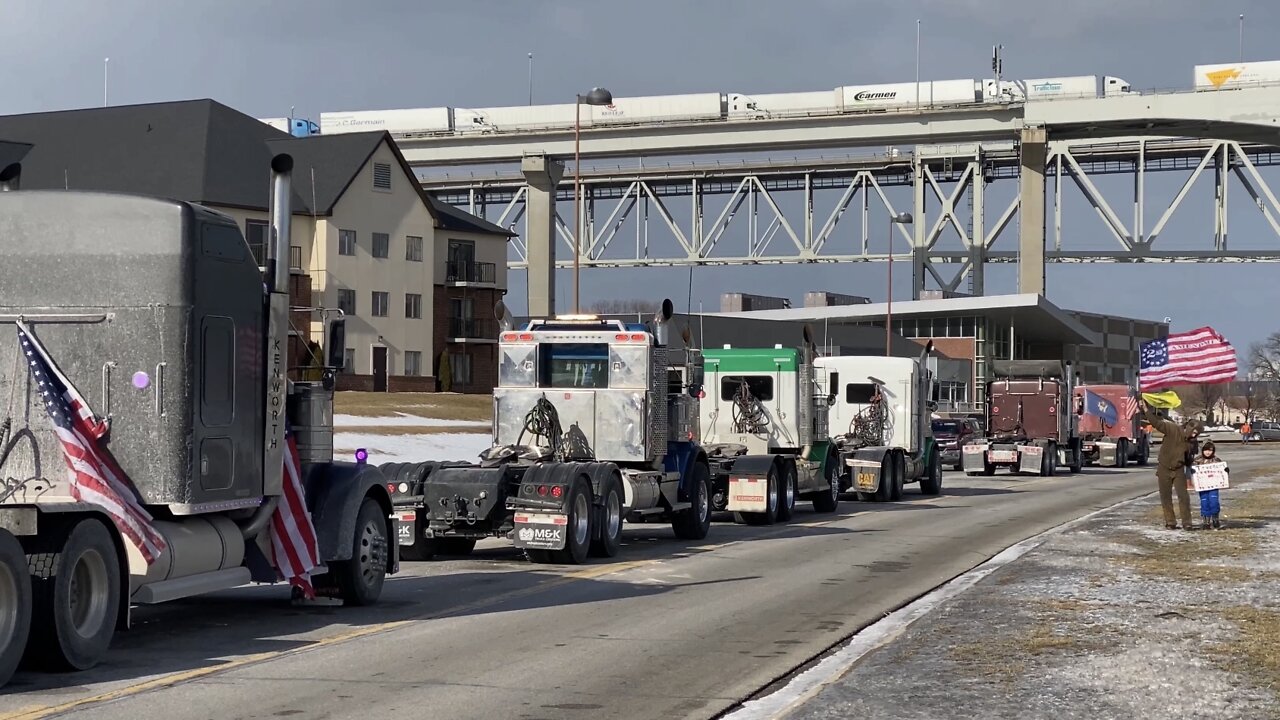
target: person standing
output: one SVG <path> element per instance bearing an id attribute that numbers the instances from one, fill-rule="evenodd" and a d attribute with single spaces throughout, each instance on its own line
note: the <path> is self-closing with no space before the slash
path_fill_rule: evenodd
<path id="1" fill-rule="evenodd" d="M 1242 437 L 1242 443 L 1249 443 L 1250 437 L 1252 431 L 1251 424 L 1247 418 L 1241 426 L 1240 430 Z"/>
<path id="2" fill-rule="evenodd" d="M 1176 490 L 1178 498 L 1178 514 L 1182 523 L 1182 529 L 1188 531 L 1193 530 L 1187 481 L 1188 449 L 1199 433 L 1199 424 L 1190 418 L 1181 425 L 1171 419 L 1154 413 L 1145 401 L 1140 404 L 1142 421 L 1150 425 L 1163 435 L 1157 462 L 1156 474 L 1166 529 L 1178 529 L 1173 504 L 1173 494 Z"/>
<path id="3" fill-rule="evenodd" d="M 1221 529 L 1220 518 L 1220 501 L 1218 488 L 1210 490 L 1199 491 L 1200 511 L 1203 529 Z M 1223 462 L 1216 454 L 1216 448 L 1212 440 L 1208 440 L 1202 445 L 1193 462 L 1192 467 Z"/>

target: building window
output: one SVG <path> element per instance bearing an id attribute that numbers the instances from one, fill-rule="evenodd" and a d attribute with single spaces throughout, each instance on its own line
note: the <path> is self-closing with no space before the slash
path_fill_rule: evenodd
<path id="1" fill-rule="evenodd" d="M 352 316 L 356 315 L 356 292 L 352 289 L 338 289 L 338 307 L 345 315 Z"/>
<path id="2" fill-rule="evenodd" d="M 405 317 L 409 319 L 420 319 L 422 308 L 422 294 L 407 293 L 405 296 Z"/>
<path id="3" fill-rule="evenodd" d="M 451 380 L 454 385 L 470 385 L 472 381 L 472 377 L 471 356 L 466 352 L 450 353 L 450 358 Z"/>
<path id="4" fill-rule="evenodd" d="M 391 184 L 392 172 L 390 164 L 374 162 L 373 167 L 373 188 L 391 190 Z"/>
<path id="5" fill-rule="evenodd" d="M 245 238 L 250 248 L 255 261 L 260 267 L 265 265 L 267 243 L 270 236 L 269 225 L 266 221 L 254 220 L 246 220 Z"/>
<path id="6" fill-rule="evenodd" d="M 338 249 L 339 255 L 352 256 L 356 255 L 356 231 L 352 230 L 345 230 L 339 229 L 339 238 Z"/>
<path id="7" fill-rule="evenodd" d="M 406 236 L 406 261 L 423 262 L 423 238 L 419 236 Z"/>
<path id="8" fill-rule="evenodd" d="M 344 373 L 351 374 L 355 374 L 355 350 L 352 348 L 344 348 Z"/>
<path id="9" fill-rule="evenodd" d="M 372 315 L 376 317 L 387 317 L 389 308 L 389 292 L 383 291 L 372 291 Z"/>
<path id="10" fill-rule="evenodd" d="M 406 351 L 404 355 L 405 357 L 405 375 L 408 376 L 416 377 L 421 375 L 421 351 Z"/>
<path id="11" fill-rule="evenodd" d="M 389 258 L 389 235 L 385 233 L 372 233 L 372 256 L 376 258 Z"/>

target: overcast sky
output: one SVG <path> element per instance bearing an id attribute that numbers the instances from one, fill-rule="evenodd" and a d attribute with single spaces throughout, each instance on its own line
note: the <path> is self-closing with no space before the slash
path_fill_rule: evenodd
<path id="1" fill-rule="evenodd" d="M 528 101 L 527 52 L 535 53 L 534 102 L 563 102 L 593 85 L 604 85 L 620 96 L 716 91 L 775 92 L 830 89 L 840 85 L 911 80 L 914 75 L 915 20 L 922 18 L 921 78 L 940 79 L 987 76 L 992 43 L 1004 44 L 1005 77 L 1119 75 L 1138 88 L 1190 87 L 1194 64 L 1237 60 L 1239 13 L 1245 13 L 1245 59 L 1280 59 L 1274 40 L 1280 30 L 1280 3 L 1273 0 L 805 0 L 729 2 L 721 0 L 398 1 L 100 0 L 0 0 L 0 47 L 7 71 L 0 74 L 0 108 L 13 113 L 95 106 L 103 103 L 105 57 L 108 101 L 117 104 L 209 97 L 258 117 L 297 114 L 317 118 L 322 111 L 420 107 L 517 105 Z M 1175 331 L 1212 323 L 1242 348 L 1280 327 L 1271 310 L 1280 299 L 1277 265 L 1116 266 L 1050 267 L 1049 298 L 1063 307 L 1174 321 Z M 694 277 L 693 307 L 717 308 L 721 292 L 737 290 L 801 298 L 808 289 L 826 289 L 883 298 L 885 266 L 864 265 L 698 269 Z M 671 295 L 682 308 L 689 294 L 687 269 L 591 270 L 583 274 L 584 299 Z M 1203 179 L 1157 247 L 1212 247 L 1212 180 Z M 1241 247 L 1277 248 L 1280 242 L 1237 183 L 1232 188 L 1231 242 Z M 1088 249 L 1114 243 L 1092 209 L 1071 188 L 1064 225 L 1064 249 Z M 1148 217 L 1158 217 L 1186 175 L 1151 178 Z M 1099 182 L 1122 218 L 1132 216 L 1131 179 L 1124 176 Z M 1003 265 L 988 272 L 988 293 L 1014 291 L 1013 268 Z M 525 309 L 523 278 L 513 274 L 512 307 Z M 895 268 L 895 298 L 906 299 L 910 275 Z M 990 195 L 1009 198 L 1015 184 L 996 182 Z M 1264 175 L 1279 188 L 1280 172 L 1263 169 Z M 561 277 L 562 308 L 570 278 Z"/>

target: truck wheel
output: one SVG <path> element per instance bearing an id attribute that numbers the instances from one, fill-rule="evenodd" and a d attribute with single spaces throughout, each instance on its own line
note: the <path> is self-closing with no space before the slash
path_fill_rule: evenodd
<path id="1" fill-rule="evenodd" d="M 1136 462 L 1137 466 L 1145 466 L 1149 463 L 1150 447 L 1150 443 L 1148 438 L 1140 442 L 1139 450 Z"/>
<path id="2" fill-rule="evenodd" d="M 902 500 L 905 481 L 906 469 L 905 457 L 900 454 L 895 453 L 894 458 L 895 471 L 893 484 L 891 488 L 891 500 L 896 502 Z"/>
<path id="3" fill-rule="evenodd" d="M 832 513 L 836 511 L 839 503 L 840 481 L 835 472 L 835 467 L 829 458 L 824 464 L 824 475 L 829 487 L 829 492 L 818 492 L 813 495 L 813 505 L 815 513 Z"/>
<path id="4" fill-rule="evenodd" d="M 24 653 L 31 628 L 32 601 L 32 591 L 26 556 L 16 538 L 0 529 L 0 688 L 4 687 L 12 676 Z"/>
<path id="5" fill-rule="evenodd" d="M 604 499 L 603 505 L 599 510 L 599 518 L 590 549 L 590 555 L 597 557 L 612 558 L 618 554 L 621 545 L 623 518 L 622 513 L 622 490 L 617 476 L 612 475 L 605 480 L 603 489 Z"/>
<path id="6" fill-rule="evenodd" d="M 711 522 L 710 488 L 710 470 L 703 462 L 695 462 L 691 470 L 691 493 L 689 499 L 692 507 L 677 514 L 672 523 L 672 529 L 677 538 L 688 540 L 701 540 L 707 536 Z"/>
<path id="7" fill-rule="evenodd" d="M 1042 477 L 1049 477 L 1051 474 L 1051 468 L 1055 466 L 1057 461 L 1056 453 L 1051 445 L 1043 446 L 1043 452 L 1041 464 L 1038 475 Z"/>
<path id="8" fill-rule="evenodd" d="M 582 477 L 574 478 L 567 501 L 568 513 L 566 532 L 566 543 L 564 549 L 551 551 L 547 554 L 552 562 L 560 564 L 583 564 L 587 559 L 593 534 L 592 521 L 592 495 L 587 483 Z"/>
<path id="9" fill-rule="evenodd" d="M 780 522 L 789 521 L 793 515 L 797 492 L 797 475 L 796 471 L 791 463 L 784 462 L 781 475 L 782 481 L 779 496 L 779 505 L 776 519 Z"/>
<path id="10" fill-rule="evenodd" d="M 923 495 L 935 496 L 940 494 L 942 485 L 942 473 L 941 458 L 935 448 L 930 459 L 927 471 L 921 478 L 920 483 L 920 490 Z"/>
<path id="11" fill-rule="evenodd" d="M 890 451 L 883 456 L 880 471 L 879 483 L 873 497 L 875 502 L 887 502 L 892 499 L 896 470 L 893 454 Z"/>
<path id="12" fill-rule="evenodd" d="M 347 605 L 363 606 L 375 603 L 379 597 L 385 580 L 388 564 L 389 543 L 384 512 L 375 499 L 366 497 L 362 503 L 356 518 L 355 529 L 352 539 L 352 554 L 350 559 L 331 563 L 333 577 L 338 587 L 341 597 Z"/>
<path id="13" fill-rule="evenodd" d="M 121 572 L 118 554 L 110 532 L 100 520 L 89 518 L 76 523 L 58 553 L 36 553 L 27 560 L 32 584 L 32 606 L 36 611 L 28 644 L 34 660 L 47 670 L 87 670 L 97 665 L 106 653 L 113 637 L 120 602 Z"/>
<path id="14" fill-rule="evenodd" d="M 1071 454 L 1069 469 L 1070 473 L 1081 473 L 1083 469 L 1083 453 L 1081 444 L 1078 440 L 1069 444 L 1069 451 Z"/>
<path id="15" fill-rule="evenodd" d="M 749 525 L 773 525 L 777 520 L 779 501 L 779 476 L 776 463 L 768 471 L 766 487 L 766 510 L 762 512 L 746 512 L 740 513 L 745 523 Z"/>
<path id="16" fill-rule="evenodd" d="M 1116 462 L 1115 467 L 1118 469 L 1124 469 L 1128 464 L 1128 459 L 1129 447 L 1127 438 L 1118 439 L 1116 451 Z"/>
<path id="17" fill-rule="evenodd" d="M 466 556 L 471 554 L 477 542 L 475 538 L 458 538 L 442 538 L 435 541 L 437 544 L 437 550 L 440 555 L 457 556 Z"/>

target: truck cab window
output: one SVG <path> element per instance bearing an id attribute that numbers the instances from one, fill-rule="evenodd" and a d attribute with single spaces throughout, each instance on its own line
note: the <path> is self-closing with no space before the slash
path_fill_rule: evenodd
<path id="1" fill-rule="evenodd" d="M 741 385 L 746 382 L 748 390 L 755 399 L 762 401 L 768 401 L 773 399 L 773 378 L 769 376 L 747 376 L 737 375 L 721 377 L 721 399 L 725 401 L 731 401 L 737 394 Z"/>
<path id="2" fill-rule="evenodd" d="M 584 389 L 607 388 L 609 384 L 609 344 L 543 343 L 539 349 L 539 387 L 550 388 L 579 388 Z"/>
<path id="3" fill-rule="evenodd" d="M 845 402 L 848 404 L 854 404 L 863 405 L 871 403 L 877 392 L 877 386 L 872 383 L 848 383 L 845 389 Z"/>

